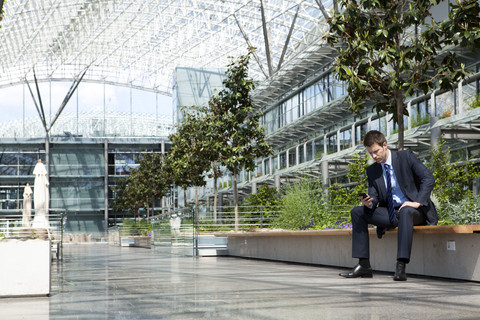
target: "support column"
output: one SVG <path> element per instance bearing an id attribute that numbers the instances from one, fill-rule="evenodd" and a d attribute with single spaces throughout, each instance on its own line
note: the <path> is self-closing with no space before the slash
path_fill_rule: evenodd
<path id="1" fill-rule="evenodd" d="M 329 186 L 329 176 L 328 165 L 329 167 L 328 161 L 322 161 L 321 164 L 322 182 L 322 186 L 325 191 L 328 186 Z"/>
<path id="2" fill-rule="evenodd" d="M 352 147 L 355 147 L 356 145 L 356 137 L 355 126 L 355 122 L 354 122 L 351 127 L 351 133 L 352 131 L 351 138 L 351 143 Z"/>
<path id="3" fill-rule="evenodd" d="M 441 129 L 438 127 L 434 128 L 435 123 L 439 120 L 439 118 L 436 114 L 435 105 L 436 107 L 436 98 L 435 91 L 433 91 L 431 96 L 430 117 L 430 125 L 432 129 L 431 130 L 430 136 L 431 142 L 432 147 L 433 147 L 437 146 L 439 138 L 441 138 Z"/>
<path id="4" fill-rule="evenodd" d="M 307 158 L 308 155 L 307 150 L 307 142 L 305 142 L 303 146 L 303 152 L 304 158 L 304 162 L 308 161 Z"/>
<path id="5" fill-rule="evenodd" d="M 45 141 L 45 164 L 47 172 L 47 175 L 49 178 L 50 174 L 50 152 L 49 137 L 48 133 L 47 133 Z"/>
<path id="6" fill-rule="evenodd" d="M 256 182 L 252 182 L 252 189 L 251 193 L 254 194 L 258 193 L 257 192 L 257 184 Z"/>
<path id="7" fill-rule="evenodd" d="M 296 157 L 295 161 L 295 165 L 299 165 L 300 161 L 299 163 L 299 145 L 297 145 L 295 149 L 295 153 Z"/>
<path id="8" fill-rule="evenodd" d="M 458 114 L 459 114 L 463 113 L 464 109 L 463 92 L 463 85 L 461 80 L 458 84 L 458 111 L 457 109 Z"/>
<path id="9" fill-rule="evenodd" d="M 281 182 L 280 177 L 279 175 L 275 175 L 274 177 L 275 189 L 276 187 L 277 191 L 280 191 L 281 186 Z"/>
<path id="10" fill-rule="evenodd" d="M 341 134 L 340 130 L 337 130 L 337 152 L 340 152 L 341 150 L 341 141 L 340 134 Z"/>
<path id="11" fill-rule="evenodd" d="M 388 111 L 385 115 L 386 123 L 386 137 L 389 137 L 390 135 L 391 130 L 390 129 L 390 124 L 388 120 L 389 115 Z"/>
<path id="12" fill-rule="evenodd" d="M 104 140 L 104 194 L 104 211 L 105 237 L 108 238 L 108 221 L 109 211 L 108 190 L 108 140 Z"/>

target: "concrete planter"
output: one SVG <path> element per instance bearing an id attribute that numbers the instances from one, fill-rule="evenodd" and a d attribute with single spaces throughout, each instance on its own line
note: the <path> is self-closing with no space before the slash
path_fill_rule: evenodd
<path id="1" fill-rule="evenodd" d="M 278 231 L 217 234 L 217 236 L 228 236 L 228 254 L 234 256 L 313 264 L 352 268 L 359 260 L 351 258 L 351 230 L 313 230 L 311 231 Z M 415 227 L 411 260 L 407 268 L 407 273 L 412 274 L 476 281 L 480 281 L 480 225 L 472 225 L 457 226 L 427 226 Z M 372 229 L 370 233 L 370 256 L 373 269 L 379 271 L 394 272 L 397 248 L 397 231 L 388 231 L 382 239 L 377 239 L 376 232 Z"/>
<path id="2" fill-rule="evenodd" d="M 123 247 L 139 247 L 150 248 L 151 246 L 151 237 L 149 236 L 123 236 L 121 237 L 120 238 L 120 245 Z"/>
<path id="3" fill-rule="evenodd" d="M 51 288 L 51 245 L 50 240 L 41 240 L 37 239 L 33 240 L 1 239 L 0 242 L 0 297 L 15 296 L 36 296 L 49 295 Z"/>

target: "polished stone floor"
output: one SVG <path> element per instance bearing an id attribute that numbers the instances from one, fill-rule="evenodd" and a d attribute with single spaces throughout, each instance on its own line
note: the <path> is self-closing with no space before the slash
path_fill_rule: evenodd
<path id="1" fill-rule="evenodd" d="M 407 282 L 394 282 L 390 273 L 375 273 L 373 279 L 343 279 L 337 274 L 344 269 L 224 257 L 201 257 L 171 256 L 152 249 L 115 247 L 104 244 L 66 245 L 64 249 L 64 260 L 52 264 L 52 292 L 50 297 L 10 298 L 0 299 L 0 320 L 21 319 L 244 319 L 274 320 L 283 319 L 480 319 L 480 283 L 410 276 Z"/>

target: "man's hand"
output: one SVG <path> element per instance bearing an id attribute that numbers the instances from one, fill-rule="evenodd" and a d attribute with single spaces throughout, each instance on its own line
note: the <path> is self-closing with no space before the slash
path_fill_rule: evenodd
<path id="1" fill-rule="evenodd" d="M 363 203 L 362 204 L 370 208 L 372 205 L 373 198 L 371 198 L 368 194 L 367 197 L 363 197 L 359 196 L 359 200 Z"/>
<path id="2" fill-rule="evenodd" d="M 407 206 L 412 207 L 416 209 L 418 209 L 421 205 L 421 204 L 417 202 L 407 201 L 403 203 L 399 209 L 400 211 L 403 207 Z"/>

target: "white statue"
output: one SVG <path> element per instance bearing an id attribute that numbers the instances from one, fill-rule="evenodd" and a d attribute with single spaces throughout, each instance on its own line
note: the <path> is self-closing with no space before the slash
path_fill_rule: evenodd
<path id="1" fill-rule="evenodd" d="M 31 227 L 31 223 L 32 203 L 32 190 L 29 184 L 27 183 L 24 189 L 23 198 L 23 206 L 22 223 L 23 227 Z"/>
<path id="2" fill-rule="evenodd" d="M 34 188 L 34 203 L 35 213 L 33 221 L 33 227 L 38 228 L 49 228 L 49 219 L 48 215 L 49 209 L 49 183 L 46 169 L 40 158 L 34 169 L 33 174 L 35 175 Z"/>

